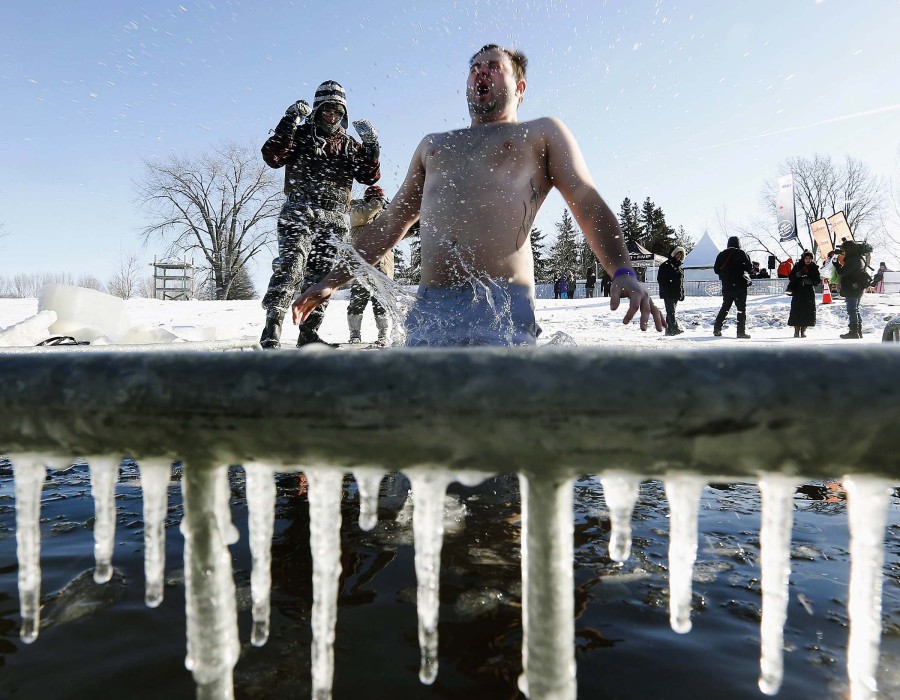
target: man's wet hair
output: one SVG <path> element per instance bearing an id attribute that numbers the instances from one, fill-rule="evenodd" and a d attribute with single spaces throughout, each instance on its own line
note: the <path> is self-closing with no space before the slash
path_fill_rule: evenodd
<path id="1" fill-rule="evenodd" d="M 470 59 L 469 65 L 471 67 L 477 57 L 481 54 L 487 51 L 496 49 L 506 54 L 510 60 L 513 68 L 515 80 L 517 81 L 526 79 L 526 73 L 528 60 L 524 53 L 518 50 L 505 48 L 496 44 L 487 44 L 480 48 Z"/>

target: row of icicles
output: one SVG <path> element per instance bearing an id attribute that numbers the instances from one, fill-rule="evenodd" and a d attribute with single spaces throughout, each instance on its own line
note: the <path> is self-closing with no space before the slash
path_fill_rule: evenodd
<path id="1" fill-rule="evenodd" d="M 188 469 L 182 482 L 185 498 L 184 535 L 188 632 L 186 665 L 200 686 L 230 676 L 239 653 L 234 586 L 227 547 L 239 538 L 231 520 L 226 466 L 206 470 L 198 489 L 188 493 Z M 848 608 L 850 623 L 847 663 L 851 700 L 875 699 L 881 632 L 881 593 L 884 557 L 884 531 L 891 484 L 875 477 L 844 477 L 848 498 L 851 568 Z M 334 667 L 333 646 L 340 567 L 340 504 L 343 473 L 339 468 L 303 468 L 309 483 L 310 533 L 313 562 L 312 659 L 312 698 L 330 698 Z M 793 493 L 798 480 L 780 475 L 765 475 L 758 480 L 762 501 L 761 530 L 762 609 L 760 690 L 771 696 L 779 691 L 783 673 L 783 631 L 787 614 Z M 487 475 L 455 475 L 430 469 L 407 470 L 415 500 L 413 518 L 422 683 L 432 684 L 438 672 L 437 626 L 440 559 L 443 534 L 443 497 L 447 486 L 455 480 L 474 485 Z M 14 467 L 21 637 L 27 644 L 37 639 L 40 622 L 40 496 L 48 459 L 38 454 L 9 455 Z M 705 478 L 678 474 L 663 480 L 670 507 L 669 578 L 671 627 L 680 634 L 691 630 L 692 573 L 697 551 L 699 501 Z M 274 525 L 275 467 L 262 464 L 245 464 L 251 553 L 252 644 L 262 646 L 269 635 L 270 551 Z M 146 605 L 154 608 L 162 602 L 165 553 L 165 521 L 171 462 L 147 460 L 140 465 L 144 520 Z M 95 510 L 95 581 L 102 584 L 111 578 L 116 513 L 114 498 L 120 460 L 106 457 L 88 459 Z M 640 477 L 607 471 L 600 478 L 611 519 L 610 558 L 623 563 L 630 556 L 632 512 L 638 497 Z M 360 496 L 359 527 L 368 531 L 376 525 L 378 491 L 383 472 L 372 469 L 354 470 Z M 523 533 L 530 527 L 542 532 L 556 526 L 555 538 L 571 547 L 572 518 L 538 517 L 530 524 L 524 502 L 529 491 L 538 488 L 520 475 L 523 497 Z M 218 568 L 197 573 L 192 558 L 201 536 L 209 537 L 211 518 L 218 543 Z M 555 688 L 554 697 L 575 696 L 574 655 L 558 659 L 549 676 L 565 679 Z M 548 686 L 529 673 L 529 650 L 533 661 L 541 649 L 523 641 L 523 692 Z M 523 536 L 523 639 L 528 641 L 529 599 L 527 538 Z M 210 609 L 235 611 L 218 622 L 202 618 Z M 569 491 L 560 502 L 571 503 L 572 480 L 551 487 Z M 557 600 L 571 600 L 572 590 L 552 591 Z M 190 509 L 199 509 L 204 517 L 195 517 Z M 557 620 L 563 630 L 571 621 Z"/>

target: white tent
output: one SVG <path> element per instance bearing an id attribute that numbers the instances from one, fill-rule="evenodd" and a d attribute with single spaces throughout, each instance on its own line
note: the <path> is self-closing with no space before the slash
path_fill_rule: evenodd
<path id="1" fill-rule="evenodd" d="M 720 251 L 719 247 L 710 236 L 708 232 L 704 232 L 704 234 L 684 260 L 682 266 L 684 270 L 686 281 L 714 280 L 718 278 L 713 271 L 713 266 Z"/>

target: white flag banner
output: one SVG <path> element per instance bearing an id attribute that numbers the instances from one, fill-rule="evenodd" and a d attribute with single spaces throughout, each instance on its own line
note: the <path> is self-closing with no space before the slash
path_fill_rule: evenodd
<path id="1" fill-rule="evenodd" d="M 776 199 L 776 208 L 778 232 L 780 240 L 784 242 L 799 238 L 796 225 L 795 203 L 794 196 L 793 179 L 792 174 L 778 178 L 778 189 Z"/>

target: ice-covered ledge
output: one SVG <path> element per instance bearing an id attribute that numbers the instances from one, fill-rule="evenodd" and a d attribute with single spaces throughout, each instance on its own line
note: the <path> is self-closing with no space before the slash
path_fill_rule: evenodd
<path id="1" fill-rule="evenodd" d="M 283 351 L 272 353 L 61 353 L 0 356 L 0 451 L 74 455 L 117 454 L 223 464 L 259 461 L 289 465 L 316 464 L 381 467 L 392 470 L 433 465 L 449 470 L 512 471 L 562 478 L 605 469 L 628 470 L 648 477 L 682 469 L 725 478 L 756 477 L 760 472 L 798 474 L 808 478 L 863 472 L 900 482 L 900 435 L 894 414 L 900 402 L 900 347 L 887 344 L 878 346 L 777 350 L 752 348 L 716 351 L 643 352 L 582 348 L 358 351 Z"/>

